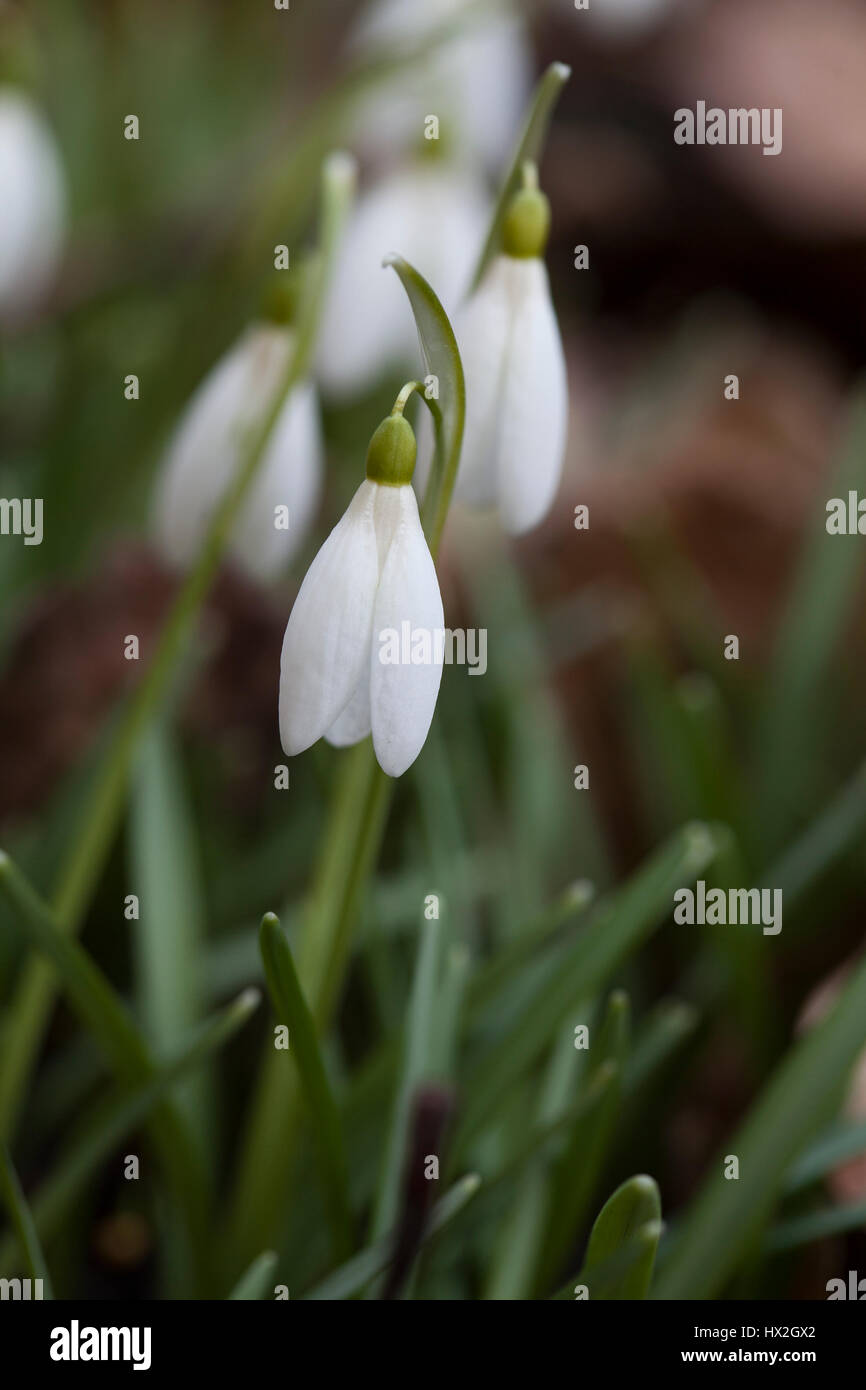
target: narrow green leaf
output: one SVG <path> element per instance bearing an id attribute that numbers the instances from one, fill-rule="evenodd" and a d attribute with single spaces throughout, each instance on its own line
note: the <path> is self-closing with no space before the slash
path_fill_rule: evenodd
<path id="1" fill-rule="evenodd" d="M 861 1202 L 826 1208 L 778 1224 L 771 1229 L 766 1239 L 765 1248 L 768 1253 L 774 1254 L 799 1247 L 828 1237 L 855 1231 L 862 1231 L 866 1226 L 866 1202 Z"/>
<path id="2" fill-rule="evenodd" d="M 739 1156 L 739 1181 L 726 1181 L 722 1154 L 715 1159 L 701 1193 L 692 1204 L 666 1258 L 653 1296 L 665 1299 L 713 1298 L 720 1290 L 742 1254 L 755 1241 L 770 1212 L 789 1167 L 819 1127 L 837 1111 L 847 1074 L 864 1045 L 866 1006 L 866 961 L 850 977 L 828 1016 L 789 1050 L 737 1133 L 725 1142 L 725 1152 Z"/>
<path id="3" fill-rule="evenodd" d="M 691 883 L 711 863 L 724 839 L 722 832 L 694 823 L 677 832 L 607 903 L 602 903 L 592 920 L 581 930 L 574 941 L 565 942 L 547 962 L 517 1018 L 509 1025 L 508 1036 L 489 1049 L 472 1069 L 466 1082 L 463 1118 L 454 1145 L 455 1158 L 513 1084 L 537 1058 L 577 999 L 594 994 L 618 967 L 673 910 L 673 892 Z"/>
<path id="4" fill-rule="evenodd" d="M 157 1103 L 166 1097 L 174 1084 L 229 1041 L 259 1005 L 261 995 L 257 989 L 248 989 L 198 1029 L 192 1039 L 171 1059 L 162 1064 L 154 1080 L 131 1092 L 100 1103 L 82 1127 L 82 1132 L 61 1154 L 52 1173 L 37 1190 L 32 1203 L 33 1218 L 42 1241 L 49 1241 L 97 1168 L 133 1130 L 147 1120 Z M 0 1271 L 8 1270 L 15 1251 L 15 1241 L 10 1239 L 0 1244 Z"/>
<path id="5" fill-rule="evenodd" d="M 545 911 L 515 934 L 513 939 L 505 943 L 489 962 L 476 970 L 468 986 L 468 1003 L 474 1015 L 484 1008 L 509 981 L 519 975 L 525 965 L 539 954 L 552 937 L 564 926 L 587 910 L 595 898 L 595 886 L 585 880 L 579 880 L 568 887 Z"/>
<path id="6" fill-rule="evenodd" d="M 816 703 L 828 678 L 828 670 L 863 572 L 862 538 L 857 535 L 828 535 L 825 508 L 817 502 L 814 519 L 779 635 L 756 739 L 759 762 L 759 792 L 758 821 L 773 850 L 784 844 L 797 807 L 802 804 L 802 778 L 821 761 L 815 754 L 815 744 L 829 724 L 826 718 L 816 717 Z M 852 399 L 847 435 L 834 476 L 827 480 L 827 495 L 846 499 L 850 490 L 862 492 L 866 483 L 866 391 L 862 387 Z"/>
<path id="7" fill-rule="evenodd" d="M 158 1055 L 169 1054 L 200 1020 L 202 975 L 201 959 L 204 915 L 194 830 L 172 736 L 164 720 L 156 720 L 144 736 L 133 779 L 130 838 L 134 888 L 141 904 L 134 934 L 139 1011 L 145 1035 Z M 204 1077 L 199 1075 L 179 1090 L 177 1101 L 198 1133 L 210 1133 Z"/>
<path id="8" fill-rule="evenodd" d="M 803 833 L 784 851 L 763 876 L 763 883 L 778 888 L 783 892 L 786 911 L 854 845 L 866 826 L 866 764 L 863 764 Z"/>
<path id="9" fill-rule="evenodd" d="M 32 1279 L 42 1281 L 42 1298 L 52 1300 L 53 1294 L 50 1276 L 30 1209 L 25 1198 L 12 1162 L 5 1145 L 0 1144 L 0 1193 L 23 1252 L 29 1274 Z"/>
<path id="10" fill-rule="evenodd" d="M 379 1188 L 370 1231 L 372 1241 L 393 1229 L 398 1209 L 413 1095 L 418 1085 L 433 1076 L 435 1012 L 442 959 L 444 927 L 443 918 L 424 921 L 420 932 L 415 973 L 409 1005 L 406 1040 L 401 1074 L 396 1093 L 386 1145 Z"/>
<path id="11" fill-rule="evenodd" d="M 368 1283 L 386 1269 L 391 1259 L 392 1248 L 390 1237 L 383 1237 L 361 1252 L 303 1297 L 308 1300 L 338 1301 L 350 1298 L 361 1292 Z M 476 1174 L 468 1174 L 455 1183 L 433 1209 L 426 1233 L 421 1243 L 421 1248 L 465 1207 L 481 1186 L 481 1180 Z"/>
<path id="12" fill-rule="evenodd" d="M 661 1221 L 651 1221 L 636 1231 L 612 1254 L 604 1262 L 596 1264 L 590 1269 L 585 1266 L 575 1275 L 571 1276 L 553 1297 L 554 1301 L 580 1301 L 588 1296 L 593 1301 L 611 1301 L 632 1296 L 619 1291 L 630 1282 L 634 1270 L 642 1270 L 649 1266 L 651 1272 L 663 1227 Z"/>
<path id="13" fill-rule="evenodd" d="M 503 223 L 509 202 L 520 186 L 522 167 L 527 162 L 538 163 L 544 142 L 550 115 L 564 85 L 571 75 L 571 69 L 563 63 L 555 62 L 546 69 L 537 86 L 507 174 L 501 188 L 485 243 L 473 277 L 472 288 L 476 288 L 500 246 Z"/>
<path id="14" fill-rule="evenodd" d="M 644 1299 L 650 1286 L 658 1239 L 642 1246 L 639 1257 L 630 1262 L 620 1278 L 606 1285 L 603 1292 L 594 1288 L 595 1278 L 594 1272 L 612 1260 L 632 1238 L 650 1226 L 660 1234 L 661 1228 L 661 1201 L 658 1186 L 648 1175 L 638 1175 L 623 1182 L 604 1204 L 592 1228 L 583 1267 L 578 1282 L 587 1284 L 591 1298 L 630 1300 Z"/>
<path id="15" fill-rule="evenodd" d="M 290 1053 L 296 1064 L 307 1103 L 310 1109 L 336 1260 L 343 1259 L 352 1246 L 352 1223 L 348 1192 L 348 1170 L 340 1120 L 320 1051 L 314 1023 L 298 980 L 289 944 L 275 914 L 266 914 L 261 923 L 259 939 L 266 979 L 277 1016 L 289 1029 Z"/>
<path id="16" fill-rule="evenodd" d="M 10 859 L 0 851 L 0 889 L 16 909 L 17 918 L 30 944 L 47 957 L 56 971 L 73 1007 L 97 1040 L 109 1066 L 126 1086 L 138 1086 L 157 1076 L 157 1066 L 128 1011 L 90 956 L 62 927 L 54 913 L 36 893 Z M 180 1114 L 168 1100 L 161 1101 L 150 1120 L 165 1167 L 186 1223 L 190 1258 L 197 1260 L 196 1276 L 201 1284 L 209 1279 L 211 1274 L 205 1248 L 208 1240 L 207 1189 L 197 1147 Z"/>
<path id="17" fill-rule="evenodd" d="M 616 990 L 609 999 L 597 1040 L 590 1049 L 590 1068 L 587 1080 L 587 1093 L 591 1094 L 600 1078 L 610 1078 L 588 1113 L 575 1124 L 556 1166 L 551 1185 L 545 1235 L 542 1243 L 535 1285 L 537 1293 L 545 1289 L 558 1274 L 587 1214 L 615 1128 L 620 1109 L 623 1073 L 630 1041 L 630 1003 L 624 992 Z"/>
<path id="18" fill-rule="evenodd" d="M 227 1297 L 236 1301 L 255 1301 L 264 1299 L 271 1292 L 270 1288 L 278 1262 L 278 1255 L 272 1251 L 265 1251 L 255 1259 Z"/>
<path id="19" fill-rule="evenodd" d="M 795 1192 L 823 1178 L 841 1164 L 862 1156 L 866 1151 L 866 1122 L 856 1123 L 845 1122 L 833 1126 L 800 1156 L 787 1172 L 784 1187 L 787 1192 Z"/>
<path id="20" fill-rule="evenodd" d="M 421 509 L 421 519 L 431 552 L 435 559 L 444 526 L 458 469 L 465 421 L 465 384 L 462 364 L 455 336 L 445 311 L 430 285 L 414 268 L 399 255 L 391 254 L 382 262 L 396 271 L 407 294 L 417 327 L 426 371 L 438 380 L 438 398 L 423 393 L 423 398 L 433 418 L 436 443 L 433 463 Z"/>

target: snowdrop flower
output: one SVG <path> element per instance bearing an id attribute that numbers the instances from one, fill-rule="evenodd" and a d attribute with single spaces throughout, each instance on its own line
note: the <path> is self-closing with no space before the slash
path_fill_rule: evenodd
<path id="1" fill-rule="evenodd" d="M 260 322 L 250 327 L 207 375 L 194 394 L 166 451 L 157 495 L 154 522 L 156 545 L 169 563 L 181 569 L 190 565 L 197 555 L 214 512 L 239 469 L 251 436 L 263 423 L 285 375 L 294 345 L 292 330 L 280 323 Z M 319 499 L 323 464 L 320 422 L 315 389 L 309 381 L 296 384 L 280 412 L 253 484 L 234 522 L 228 549 L 241 568 L 258 580 L 270 580 L 287 565 L 305 538 Z"/>
<path id="2" fill-rule="evenodd" d="M 23 92 L 12 86 L 0 89 L 0 294 L 0 317 L 13 318 L 28 310 L 50 282 L 59 258 L 65 218 L 64 180 L 54 137 L 37 108 Z"/>
<path id="3" fill-rule="evenodd" d="M 287 756 L 297 755 L 323 736 L 336 746 L 352 745 L 372 733 L 376 758 L 387 775 L 398 777 L 415 761 L 426 739 L 435 707 L 442 671 L 442 649 L 433 637 L 443 630 L 443 609 L 435 567 L 423 533 L 411 481 L 416 455 L 415 435 L 402 413 L 406 398 L 419 383 L 410 383 L 400 394 L 392 412 L 373 434 L 367 456 L 365 477 L 346 512 L 318 552 L 302 584 L 288 622 L 282 648 L 279 705 L 280 737 Z M 393 662 L 386 658 L 385 643 L 408 622 L 412 632 L 429 638 L 421 660 Z"/>
<path id="4" fill-rule="evenodd" d="M 425 64 L 414 63 L 379 86 L 360 108 L 354 133 L 361 147 L 376 157 L 405 153 L 419 139 L 426 116 L 437 114 L 448 137 L 468 159 L 479 160 L 495 172 L 508 157 L 519 128 L 532 81 L 532 62 L 522 21 L 514 8 L 503 4 L 496 13 L 460 17 L 476 0 L 379 0 L 367 10 L 353 40 L 355 49 L 361 57 L 398 47 L 412 46 L 451 23 L 456 32 L 433 48 Z"/>
<path id="5" fill-rule="evenodd" d="M 398 170 L 359 200 L 344 237 L 322 321 L 316 371 L 323 388 L 336 395 L 353 395 L 373 383 L 390 366 L 400 367 L 417 354 L 417 338 L 398 280 L 382 277 L 382 259 L 395 246 L 434 285 L 447 313 L 467 289 L 476 248 L 482 243 L 489 218 L 489 199 L 479 177 L 449 166 L 433 153 L 411 166 Z"/>
<path id="6" fill-rule="evenodd" d="M 567 382 L 564 355 L 542 256 L 549 228 L 549 207 L 536 185 L 534 167 L 524 169 L 524 189 L 516 194 L 505 217 L 501 253 L 492 262 L 478 288 L 459 313 L 454 325 L 466 376 L 467 413 L 456 495 L 476 506 L 498 505 L 506 530 L 516 535 L 540 523 L 551 505 L 560 478 L 565 449 L 567 424 Z"/>

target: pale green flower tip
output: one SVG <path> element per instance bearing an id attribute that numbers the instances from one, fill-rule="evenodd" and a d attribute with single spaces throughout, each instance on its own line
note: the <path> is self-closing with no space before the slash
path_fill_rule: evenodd
<path id="1" fill-rule="evenodd" d="M 546 247 L 550 228 L 550 202 L 537 186 L 532 186 L 532 175 L 525 174 L 525 186 L 515 194 L 508 206 L 503 224 L 502 247 L 505 254 L 516 259 L 542 258 Z"/>
<path id="2" fill-rule="evenodd" d="M 256 1009 L 261 1001 L 261 991 L 254 986 L 250 986 L 245 989 L 239 994 L 234 1002 L 234 1007 L 239 1014 L 245 1017 L 253 1013 Z"/>
<path id="3" fill-rule="evenodd" d="M 372 436 L 366 458 L 366 479 L 381 485 L 397 487 L 411 483 L 417 454 L 417 444 L 413 428 L 401 413 L 392 413 L 379 426 Z"/>
<path id="4" fill-rule="evenodd" d="M 325 163 L 325 174 L 327 181 L 333 185 L 341 185 L 348 191 L 353 191 L 357 182 L 358 162 L 352 154 L 346 151 L 338 150 L 329 155 Z"/>

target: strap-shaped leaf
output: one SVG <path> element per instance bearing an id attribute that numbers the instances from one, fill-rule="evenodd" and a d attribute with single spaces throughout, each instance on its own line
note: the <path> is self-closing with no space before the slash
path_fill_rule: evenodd
<path id="1" fill-rule="evenodd" d="M 658 1185 L 648 1175 L 637 1175 L 622 1183 L 606 1201 L 594 1223 L 588 1244 L 584 1265 L 578 1280 L 588 1286 L 590 1297 L 623 1300 L 644 1299 L 649 1289 L 661 1226 L 661 1203 Z M 612 1268 L 612 1260 L 648 1227 L 651 1233 L 650 1238 L 637 1244 L 631 1258 L 627 1259 L 619 1276 L 604 1283 L 599 1279 L 597 1290 L 593 1284 L 605 1266 Z"/>
<path id="2" fill-rule="evenodd" d="M 435 556 L 444 526 L 459 464 L 465 418 L 465 384 L 462 364 L 455 336 L 445 311 L 432 288 L 419 272 L 399 255 L 390 254 L 383 263 L 396 271 L 407 294 L 418 331 L 422 353 L 428 375 L 436 378 L 438 397 L 422 393 L 433 418 L 436 441 L 434 460 L 421 510 L 422 522 L 431 552 Z"/>

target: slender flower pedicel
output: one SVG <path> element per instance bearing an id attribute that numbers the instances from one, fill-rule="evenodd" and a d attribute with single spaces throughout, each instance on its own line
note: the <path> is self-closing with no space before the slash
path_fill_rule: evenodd
<path id="1" fill-rule="evenodd" d="M 563 347 L 550 295 L 547 273 L 542 258 L 549 230 L 549 207 L 537 184 L 533 165 L 524 167 L 524 187 L 511 201 L 503 224 L 502 252 L 493 260 L 479 286 L 454 322 L 467 382 L 467 410 L 462 459 L 455 494 L 473 506 L 498 506 L 506 530 L 516 535 L 540 523 L 550 507 L 560 479 L 567 433 L 567 382 Z"/>
<path id="2" fill-rule="evenodd" d="M 443 629 L 444 616 L 436 571 L 420 522 L 412 480 L 416 454 L 415 434 L 402 413 L 406 398 L 419 384 L 411 383 L 400 394 L 391 414 L 375 431 L 367 453 L 366 474 L 346 512 L 318 552 L 302 584 L 288 622 L 282 648 L 279 703 L 281 742 L 288 756 L 299 754 L 323 736 L 338 747 L 354 744 L 371 733 L 377 760 L 387 775 L 398 777 L 414 762 L 427 738 L 442 675 L 442 651 L 432 642 L 429 661 L 394 664 L 381 660 L 380 634 L 397 630 L 407 621 L 412 630 L 432 634 Z"/>
<path id="3" fill-rule="evenodd" d="M 209 373 L 192 398 L 164 458 L 153 523 L 157 545 L 170 564 L 184 569 L 195 560 L 213 513 L 238 469 L 244 447 L 274 402 L 294 349 L 294 334 L 284 323 L 260 322 L 251 326 Z M 272 579 L 287 565 L 306 536 L 318 502 L 323 468 L 319 412 L 314 385 L 302 381 L 292 390 L 275 423 L 262 466 L 234 523 L 228 549 L 237 563 L 257 580 Z"/>

